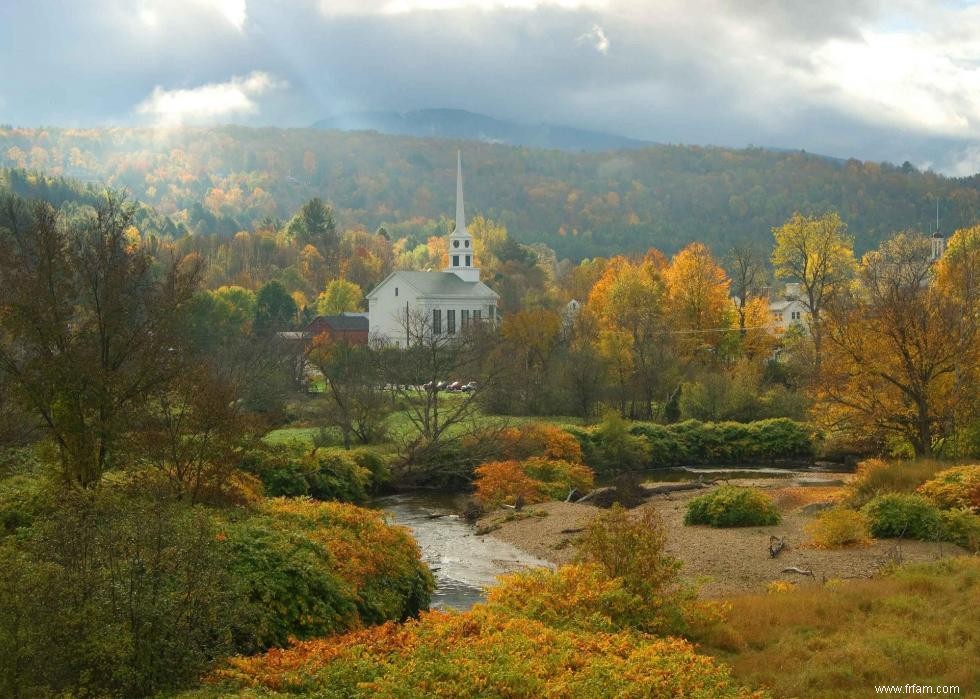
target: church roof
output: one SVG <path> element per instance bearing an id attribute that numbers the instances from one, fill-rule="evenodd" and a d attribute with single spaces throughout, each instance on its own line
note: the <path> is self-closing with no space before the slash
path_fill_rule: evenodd
<path id="1" fill-rule="evenodd" d="M 438 271 L 434 272 L 406 271 L 395 271 L 366 296 L 370 299 L 375 296 L 378 291 L 393 280 L 397 280 L 406 283 L 415 289 L 421 297 L 498 298 L 498 294 L 481 282 L 466 282 L 454 273 Z"/>

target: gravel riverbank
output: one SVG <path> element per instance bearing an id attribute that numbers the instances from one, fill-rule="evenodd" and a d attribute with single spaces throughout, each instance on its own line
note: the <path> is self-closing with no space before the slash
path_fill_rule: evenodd
<path id="1" fill-rule="evenodd" d="M 878 540 L 869 546 L 834 550 L 822 550 L 806 547 L 805 525 L 813 519 L 812 510 L 791 502 L 781 506 L 782 522 L 775 526 L 720 529 L 703 526 L 684 526 L 683 521 L 687 501 L 708 491 L 704 489 L 654 496 L 635 510 L 654 508 L 663 519 L 668 533 L 667 552 L 683 562 L 682 575 L 691 580 L 702 580 L 702 595 L 717 596 L 764 590 L 767 584 L 776 580 L 788 580 L 802 585 L 820 584 L 824 579 L 869 577 L 899 558 L 905 562 L 924 562 L 965 552 L 954 545 L 915 541 Z M 602 510 L 588 504 L 550 502 L 527 507 L 518 516 L 511 510 L 492 513 L 479 521 L 478 526 L 490 536 L 503 540 L 532 555 L 557 564 L 569 562 L 574 558 L 577 532 Z M 738 485 L 747 485 L 770 491 L 778 501 L 788 485 L 786 479 L 739 480 Z M 782 537 L 788 546 L 777 558 L 769 558 L 768 547 L 770 536 Z M 813 578 L 782 570 L 789 567 L 812 571 Z M 826 487 L 828 499 L 833 491 Z"/>

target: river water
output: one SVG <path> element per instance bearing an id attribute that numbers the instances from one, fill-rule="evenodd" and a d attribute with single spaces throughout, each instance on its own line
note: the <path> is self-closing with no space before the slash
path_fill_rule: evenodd
<path id="1" fill-rule="evenodd" d="M 458 500 L 452 496 L 427 493 L 396 494 L 377 499 L 371 504 L 384 510 L 392 523 L 409 527 L 419 544 L 423 559 L 433 571 L 436 582 L 431 604 L 433 608 L 467 609 L 483 599 L 485 589 L 494 583 L 498 575 L 529 567 L 552 567 L 550 563 L 529 555 L 511 545 L 489 536 L 478 536 L 474 527 L 458 515 Z"/>

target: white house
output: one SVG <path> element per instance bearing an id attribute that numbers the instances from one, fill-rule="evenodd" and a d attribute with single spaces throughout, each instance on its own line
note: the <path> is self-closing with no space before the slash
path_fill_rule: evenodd
<path id="1" fill-rule="evenodd" d="M 372 338 L 387 341 L 399 346 L 410 344 L 423 325 L 425 333 L 440 336 L 453 336 L 468 328 L 471 323 L 495 322 L 497 318 L 497 303 L 499 295 L 480 281 L 480 272 L 476 264 L 472 238 L 466 230 L 461 165 L 461 156 L 458 152 L 456 219 L 455 229 L 448 238 L 448 265 L 443 271 L 395 271 L 374 288 L 366 297 L 368 302 L 370 334 Z"/>
<path id="2" fill-rule="evenodd" d="M 787 283 L 782 297 L 770 299 L 769 309 L 772 317 L 772 329 L 778 334 L 783 333 L 789 328 L 795 325 L 803 326 L 807 312 L 806 307 L 802 299 L 802 292 L 800 283 Z"/>

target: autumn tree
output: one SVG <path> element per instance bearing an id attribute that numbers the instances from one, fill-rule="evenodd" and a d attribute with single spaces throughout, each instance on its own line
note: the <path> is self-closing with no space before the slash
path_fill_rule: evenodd
<path id="1" fill-rule="evenodd" d="M 667 291 L 663 277 L 664 263 L 662 255 L 652 250 L 643 261 L 633 261 L 623 258 L 613 258 L 590 293 L 585 310 L 596 320 L 598 331 L 598 346 L 618 387 L 620 413 L 632 417 L 652 417 L 653 401 L 665 367 L 669 365 L 669 345 L 668 321 L 665 311 Z"/>
<path id="2" fill-rule="evenodd" d="M 939 279 L 935 279 L 928 238 L 914 233 L 900 233 L 863 257 L 858 274 L 858 288 L 836 295 L 826 307 L 825 356 L 816 393 L 818 417 L 830 425 L 856 435 L 906 440 L 918 455 L 931 455 L 938 441 L 949 436 L 953 416 L 972 390 L 963 384 L 980 361 L 976 314 L 969 313 L 965 299 L 956 293 L 957 283 L 947 284 L 952 263 L 939 263 Z"/>
<path id="3" fill-rule="evenodd" d="M 846 290 L 854 275 L 856 265 L 851 237 L 847 235 L 846 226 L 835 211 L 821 216 L 806 216 L 796 213 L 781 226 L 773 229 L 775 244 L 772 261 L 776 278 L 799 282 L 802 290 L 802 300 L 807 312 L 806 322 L 813 342 L 816 376 L 820 373 L 824 332 L 822 325 L 824 308 Z"/>
<path id="4" fill-rule="evenodd" d="M 0 216 L 0 366 L 20 402 L 38 419 L 57 450 L 62 476 L 68 484 L 92 488 L 116 461 L 123 436 L 134 426 L 135 407 L 182 370 L 177 360 L 181 309 L 195 292 L 201 267 L 195 259 L 174 260 L 159 270 L 149 252 L 126 235 L 134 217 L 134 206 L 109 195 L 94 212 L 81 212 L 71 220 L 42 203 L 30 209 L 10 198 L 4 202 Z"/>
<path id="5" fill-rule="evenodd" d="M 725 332 L 731 323 L 730 311 L 732 306 L 729 296 L 730 281 L 723 270 L 717 263 L 706 246 L 700 243 L 691 243 L 675 256 L 664 273 L 668 293 L 667 297 L 673 330 L 678 333 L 678 345 L 686 354 L 693 355 L 703 348 L 717 350 L 725 336 Z"/>
<path id="6" fill-rule="evenodd" d="M 766 255 L 760 247 L 748 243 L 735 245 L 729 252 L 726 258 L 726 265 L 731 282 L 730 286 L 738 317 L 738 327 L 744 336 L 746 327 L 753 327 L 747 316 L 749 312 L 748 306 L 752 300 L 761 296 L 768 280 L 768 269 Z"/>
<path id="7" fill-rule="evenodd" d="M 379 370 L 379 365 L 368 346 L 352 344 L 343 340 L 334 340 L 326 332 L 314 338 L 307 354 L 307 361 L 320 372 L 325 382 L 323 396 L 326 404 L 325 415 L 327 424 L 339 428 L 344 447 L 350 449 L 353 439 L 366 444 L 379 438 L 383 432 L 384 422 L 391 408 Z"/>
<path id="8" fill-rule="evenodd" d="M 316 306 L 317 313 L 321 315 L 337 315 L 344 312 L 356 312 L 361 310 L 363 299 L 363 292 L 357 284 L 343 279 L 336 279 L 329 282 L 323 292 L 318 296 Z"/>

